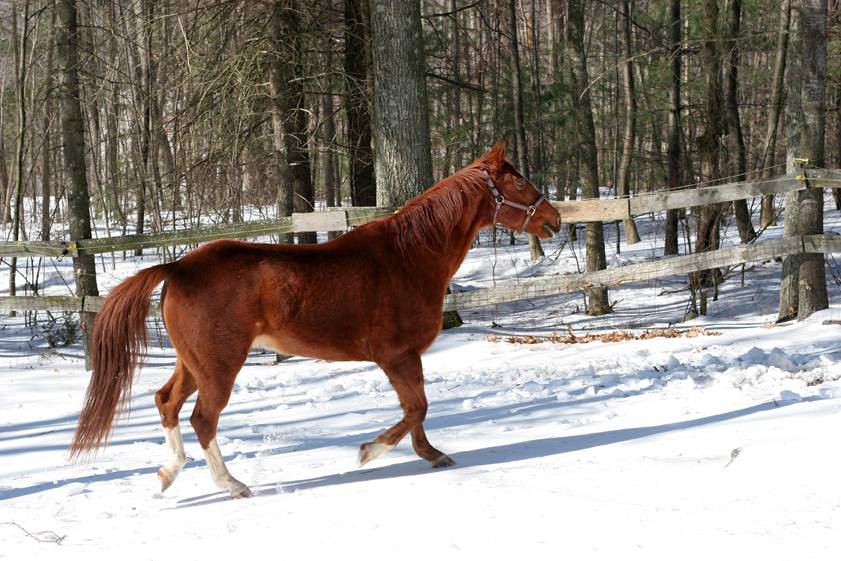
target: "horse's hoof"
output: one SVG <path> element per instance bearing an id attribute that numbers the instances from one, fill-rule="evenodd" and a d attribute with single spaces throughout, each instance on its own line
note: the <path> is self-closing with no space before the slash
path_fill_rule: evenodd
<path id="1" fill-rule="evenodd" d="M 165 468 L 161 468 L 158 472 L 158 476 L 161 482 L 161 493 L 167 490 L 173 483 L 175 478 Z"/>
<path id="2" fill-rule="evenodd" d="M 252 491 L 248 487 L 243 485 L 242 488 L 231 490 L 231 499 L 243 499 L 248 498 L 252 496 Z"/>
<path id="3" fill-rule="evenodd" d="M 432 462 L 432 467 L 435 468 L 448 467 L 453 465 L 456 463 L 449 456 L 445 454 L 441 454 L 436 460 Z"/>
<path id="4" fill-rule="evenodd" d="M 358 463 L 360 467 L 375 459 L 393 447 L 377 442 L 367 442 L 369 443 L 364 443 L 360 446 L 360 450 L 358 458 Z"/>

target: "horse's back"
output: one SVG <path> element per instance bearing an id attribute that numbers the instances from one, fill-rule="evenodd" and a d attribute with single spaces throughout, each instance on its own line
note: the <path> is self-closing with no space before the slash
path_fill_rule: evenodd
<path id="1" fill-rule="evenodd" d="M 361 252 L 356 244 L 340 243 L 341 238 L 332 242 L 311 245 L 263 244 L 225 240 L 209 243 L 180 259 L 168 282 L 163 312 L 168 330 L 177 348 L 180 339 L 188 346 L 199 337 L 219 341 L 242 351 L 254 346 L 268 347 L 283 353 L 335 360 L 370 360 L 372 321 L 379 321 L 375 313 L 383 297 L 384 267 L 374 247 Z"/>

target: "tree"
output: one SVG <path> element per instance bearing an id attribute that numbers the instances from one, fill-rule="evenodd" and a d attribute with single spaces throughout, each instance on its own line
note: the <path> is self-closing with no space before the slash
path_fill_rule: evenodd
<path id="1" fill-rule="evenodd" d="M 139 179 L 137 195 L 136 234 L 143 235 L 145 228 L 147 197 L 152 191 L 150 184 L 154 174 L 153 169 L 156 155 L 152 145 L 153 141 L 151 132 L 154 94 L 156 90 L 156 66 L 153 59 L 152 23 L 154 16 L 155 1 L 151 0 L 142 0 L 139 4 L 140 14 L 135 13 L 132 5 L 132 20 L 135 24 L 136 48 L 132 45 L 132 51 L 140 71 L 140 76 L 135 89 L 135 99 L 142 115 L 141 122 L 136 123 L 139 133 L 139 163 L 136 167 Z M 142 248 L 135 249 L 135 255 L 142 255 Z"/>
<path id="2" fill-rule="evenodd" d="M 718 16 L 719 12 L 717 0 L 703 0 L 703 30 L 702 63 L 706 84 L 705 115 L 704 131 L 699 140 L 700 168 L 702 181 L 710 185 L 720 178 L 719 156 L 720 152 L 720 141 L 723 131 L 721 73 L 721 61 L 719 45 Z M 711 204 L 700 207 L 697 221 L 696 254 L 717 249 L 719 245 L 719 222 L 721 214 L 721 204 Z M 701 302 L 699 310 L 701 314 L 706 314 L 706 287 L 719 281 L 720 272 L 716 269 L 690 274 L 690 280 L 693 290 L 700 290 Z"/>
<path id="3" fill-rule="evenodd" d="M 381 206 L 399 206 L 431 185 L 433 178 L 422 36 L 420 4 L 412 1 L 392 2 L 385 0 L 371 0 L 371 18 L 374 82 L 374 122 L 376 153 L 375 164 L 377 180 L 377 204 Z"/>
<path id="4" fill-rule="evenodd" d="M 42 202 L 41 215 L 41 239 L 45 241 L 50 239 L 50 229 L 51 221 L 50 214 L 51 155 L 51 125 L 54 113 L 53 100 L 54 48 L 55 35 L 51 32 L 55 28 L 56 12 L 53 8 L 50 12 L 50 35 L 47 50 L 47 59 L 45 79 L 45 95 L 42 125 L 43 131 L 41 177 L 41 198 Z"/>
<path id="5" fill-rule="evenodd" d="M 16 243 L 20 238 L 23 203 L 26 148 L 27 144 L 28 120 L 26 88 L 28 64 L 27 64 L 30 29 L 30 0 L 25 0 L 23 12 L 23 25 L 20 34 L 18 30 L 18 10 L 13 10 L 12 33 L 12 39 L 14 43 L 14 55 L 16 85 L 15 90 L 17 121 L 17 135 L 14 166 L 15 174 L 14 186 L 12 238 Z M 16 295 L 17 265 L 17 256 L 10 259 L 9 293 L 12 297 Z"/>
<path id="6" fill-rule="evenodd" d="M 681 0 L 671 0 L 670 19 L 670 38 L 671 42 L 669 50 L 670 64 L 670 76 L 668 130 L 667 164 L 668 172 L 668 188 L 674 190 L 683 185 L 683 158 L 681 116 L 681 79 L 682 75 L 681 62 L 682 53 L 681 42 L 682 21 L 681 16 Z M 678 229 L 680 214 L 679 209 L 671 209 L 666 212 L 665 241 L 664 255 L 678 255 Z"/>
<path id="7" fill-rule="evenodd" d="M 271 19 L 273 56 L 271 60 L 270 81 L 272 97 L 272 118 L 275 147 L 281 178 L 278 199 L 280 216 L 288 216 L 294 207 L 295 212 L 312 212 L 314 208 L 314 194 L 307 141 L 308 134 L 307 117 L 303 87 L 302 49 L 298 6 L 296 0 L 277 0 L 272 8 Z M 301 233 L 298 239 L 303 243 L 316 243 L 315 232 Z"/>
<path id="8" fill-rule="evenodd" d="M 802 0 L 792 12 L 791 27 L 790 54 L 788 58 L 789 74 L 786 116 L 787 152 L 787 171 L 802 174 L 802 165 L 823 167 L 825 158 L 825 135 L 827 48 L 827 0 Z M 794 318 L 805 319 L 814 312 L 828 307 L 823 254 L 789 255 L 783 262 L 778 322 Z M 823 233 L 823 190 L 807 184 L 806 190 L 786 194 L 785 235 L 791 236 Z"/>
<path id="9" fill-rule="evenodd" d="M 738 98 L 739 41 L 741 21 L 741 0 L 729 0 L 729 7 L 730 16 L 728 50 L 728 64 L 725 79 L 727 123 L 730 156 L 736 155 L 731 176 L 737 181 L 744 181 L 747 172 L 746 150 L 739 111 Z M 733 202 L 734 210 L 741 242 L 746 244 L 756 238 L 756 233 L 752 225 L 750 213 L 745 199 L 740 199 Z"/>
<path id="10" fill-rule="evenodd" d="M 371 123 L 368 90 L 370 84 L 368 54 L 368 28 L 364 15 L 369 13 L 369 0 L 344 0 L 344 36 L 345 40 L 344 61 L 344 68 L 346 84 L 345 107 L 347 122 L 347 132 L 349 175 L 351 200 L 353 206 L 375 206 L 377 198 L 372 149 Z"/>
<path id="11" fill-rule="evenodd" d="M 324 193 L 327 207 L 341 206 L 341 198 L 337 174 L 337 165 L 334 97 L 332 93 L 326 93 L 321 96 L 323 119 L 321 128 L 323 153 Z M 329 232 L 328 236 L 332 239 L 339 236 L 341 232 Z"/>
<path id="12" fill-rule="evenodd" d="M 515 149 L 519 171 L 526 177 L 530 176 L 528 149 L 525 132 L 525 122 L 523 104 L 523 95 L 522 76 L 519 53 L 518 28 L 516 9 L 516 0 L 509 0 L 510 41 L 512 72 L 512 102 L 514 110 L 514 127 Z M 544 253 L 539 240 L 534 234 L 528 236 L 531 255 L 532 260 L 537 260 L 543 257 Z"/>
<path id="13" fill-rule="evenodd" d="M 800 156 L 812 166 L 823 167 L 825 162 L 827 43 L 827 0 L 802 0 L 799 31 L 801 35 L 800 48 L 803 77 L 800 83 L 803 112 L 803 121 L 800 133 Z M 824 255 L 820 253 L 809 253 L 801 255 L 799 267 L 798 319 L 803 320 L 817 311 L 828 308 Z M 807 188 L 798 194 L 798 225 L 801 235 L 823 234 L 823 189 L 806 184 Z"/>
<path id="14" fill-rule="evenodd" d="M 630 169 L 633 153 L 636 130 L 636 120 L 637 108 L 632 57 L 631 6 L 629 0 L 623 0 L 622 5 L 623 13 L 619 16 L 621 23 L 623 39 L 622 53 L 623 59 L 622 63 L 625 109 L 625 127 L 621 161 L 617 173 L 617 195 L 621 197 L 628 197 L 630 193 Z M 624 220 L 625 235 L 627 244 L 637 244 L 640 240 L 634 219 L 630 216 Z"/>
<path id="15" fill-rule="evenodd" d="M 419 193 L 433 182 L 427 94 L 426 90 L 420 6 L 418 2 L 404 2 L 394 3 L 387 0 L 372 0 L 371 20 L 373 53 L 376 148 L 377 203 L 381 206 L 400 206 Z M 447 312 L 443 319 L 444 327 L 455 327 L 463 323 L 457 312 Z"/>
<path id="16" fill-rule="evenodd" d="M 77 8 L 75 0 L 57 0 L 56 8 L 60 23 L 57 29 L 56 47 L 62 61 L 59 92 L 58 96 L 61 106 L 62 141 L 65 166 L 70 186 L 68 197 L 69 235 L 72 240 L 91 239 L 91 224 L 85 154 L 85 134 L 80 99 L 78 70 L 79 66 L 79 49 L 77 25 Z M 73 258 L 77 297 L 98 296 L 94 255 L 84 254 Z M 82 328 L 85 334 L 86 366 L 88 361 L 94 314 L 82 311 L 81 316 Z"/>
<path id="17" fill-rule="evenodd" d="M 773 83 L 771 97 L 771 105 L 768 112 L 766 140 L 759 167 L 759 173 L 767 175 L 773 175 L 776 147 L 777 134 L 783 102 L 783 94 L 785 90 L 784 77 L 786 69 L 786 58 L 788 50 L 789 34 L 789 29 L 791 18 L 791 0 L 783 0 L 780 6 L 780 11 L 773 74 Z M 764 195 L 762 198 L 760 218 L 760 228 L 764 229 L 777 223 L 774 206 L 774 195 Z"/>
<path id="18" fill-rule="evenodd" d="M 803 33 L 802 28 L 802 10 L 797 6 L 791 11 L 789 49 L 787 74 L 785 123 L 786 145 L 786 172 L 794 174 L 803 172 L 799 163 L 802 136 L 800 132 L 801 124 L 804 120 L 802 100 L 800 95 L 800 84 L 803 79 L 802 48 Z M 798 286 L 801 255 L 794 254 L 784 257 L 782 265 L 779 306 L 777 323 L 797 318 L 798 310 L 799 290 Z M 785 208 L 784 237 L 799 236 L 799 194 L 793 191 L 785 195 Z"/>
<path id="19" fill-rule="evenodd" d="M 568 4 L 569 20 L 569 40 L 567 44 L 571 63 L 569 69 L 573 86 L 571 93 L 577 144 L 582 159 L 580 171 L 582 199 L 599 198 L 598 184 L 598 160 L 595 129 L 591 104 L 590 85 L 586 57 L 586 46 L 584 40 L 584 8 L 582 0 L 570 0 Z M 586 224 L 585 229 L 587 271 L 606 269 L 603 226 L 601 222 Z M 589 315 L 601 315 L 610 312 L 610 307 L 607 289 L 603 288 L 588 288 L 589 302 L 588 311 Z"/>

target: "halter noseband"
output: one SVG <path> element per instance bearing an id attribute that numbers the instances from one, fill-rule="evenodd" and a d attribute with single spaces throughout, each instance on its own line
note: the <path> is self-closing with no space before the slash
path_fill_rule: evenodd
<path id="1" fill-rule="evenodd" d="M 487 175 L 487 185 L 495 201 L 496 205 L 493 221 L 495 225 L 497 222 L 497 216 L 502 206 L 505 205 L 524 211 L 526 215 L 524 221 L 518 230 L 518 233 L 522 233 L 525 229 L 531 218 L 536 213 L 537 209 L 545 200 L 545 196 L 541 194 L 535 202 L 528 206 L 506 199 L 500 192 L 496 186 L 487 169 L 481 169 Z"/>

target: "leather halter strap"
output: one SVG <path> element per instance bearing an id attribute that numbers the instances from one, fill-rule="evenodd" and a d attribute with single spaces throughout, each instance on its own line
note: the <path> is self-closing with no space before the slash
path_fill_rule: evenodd
<path id="1" fill-rule="evenodd" d="M 505 198 L 498 189 L 490 175 L 487 169 L 481 169 L 487 177 L 487 185 L 495 201 L 496 205 L 493 221 L 495 225 L 497 222 L 497 216 L 502 206 L 509 206 L 525 212 L 525 217 L 523 222 L 517 233 L 522 233 L 527 226 L 531 218 L 535 214 L 537 209 L 545 200 L 545 196 L 541 194 L 535 202 L 527 206 L 510 200 Z"/>

